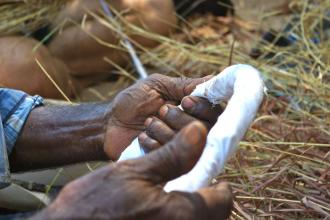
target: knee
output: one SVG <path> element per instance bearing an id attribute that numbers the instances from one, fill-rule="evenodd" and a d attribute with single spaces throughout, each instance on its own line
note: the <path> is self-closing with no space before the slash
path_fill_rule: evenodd
<path id="1" fill-rule="evenodd" d="M 23 37 L 6 37 L 4 38 L 0 38 L 0 79 L 2 86 L 24 91 L 30 94 L 37 94 L 51 98 L 60 98 L 60 94 L 52 83 L 36 62 L 36 60 L 43 64 L 49 75 L 56 82 L 60 85 L 66 84 L 65 80 L 59 73 L 57 67 L 54 62 L 46 47 L 40 46 L 37 50 L 33 51 L 38 42 L 32 39 Z M 66 87 L 64 90 L 68 91 Z"/>
<path id="2" fill-rule="evenodd" d="M 53 22 L 53 27 L 56 27 L 64 22 L 68 22 L 70 25 L 70 21 L 73 21 L 79 23 L 83 20 L 85 15 L 89 12 L 93 12 L 93 13 L 97 12 L 100 8 L 100 4 L 99 1 L 83 0 L 75 0 L 71 1 L 68 1 L 68 2 L 58 15 L 57 17 Z"/>
<path id="3" fill-rule="evenodd" d="M 164 35 L 168 35 L 175 27 L 177 23 L 177 18 L 175 13 L 175 9 L 174 5 L 173 0 L 124 0 L 125 4 L 127 4 L 127 7 L 133 10 L 137 14 L 138 18 L 143 26 L 148 29 L 148 31 L 159 34 Z"/>

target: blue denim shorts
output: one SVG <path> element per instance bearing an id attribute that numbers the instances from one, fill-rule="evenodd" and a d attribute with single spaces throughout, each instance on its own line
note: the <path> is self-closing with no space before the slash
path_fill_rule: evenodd
<path id="1" fill-rule="evenodd" d="M 39 96 L 30 96 L 25 93 L 21 91 L 10 89 L 4 88 L 0 88 L 0 119 L 2 123 L 0 125 L 0 189 L 10 185 L 10 172 L 9 168 L 8 155 L 11 153 L 23 127 L 30 113 L 34 108 L 43 104 L 43 99 Z"/>

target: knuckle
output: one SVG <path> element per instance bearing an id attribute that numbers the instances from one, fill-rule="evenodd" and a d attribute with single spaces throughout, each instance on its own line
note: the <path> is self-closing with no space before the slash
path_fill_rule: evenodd
<path id="1" fill-rule="evenodd" d="M 156 73 L 151 75 L 145 80 L 153 84 L 160 85 L 165 85 L 166 83 L 167 82 L 172 78 L 161 74 Z"/>
<path id="2" fill-rule="evenodd" d="M 170 82 L 171 78 L 167 76 L 159 74 L 153 74 L 147 78 L 145 82 L 151 88 L 161 93 L 161 94 L 165 94 L 170 93 L 170 88 L 171 84 Z"/>
<path id="3" fill-rule="evenodd" d="M 182 88 L 181 94 L 182 92 L 182 94 L 186 94 L 189 92 L 187 91 L 186 91 L 189 86 L 191 83 L 191 79 L 187 77 L 183 76 L 182 75 L 179 79 L 179 83 L 177 84 L 182 85 L 183 85 Z"/>
<path id="4" fill-rule="evenodd" d="M 154 118 L 150 125 L 146 128 L 146 133 L 149 137 L 154 138 L 157 131 L 158 130 L 160 129 L 160 126 L 159 126 L 157 121 Z"/>
<path id="5" fill-rule="evenodd" d="M 162 75 L 158 73 L 153 73 L 155 74 L 151 74 L 147 79 L 153 80 L 158 79 L 159 79 L 164 75 Z"/>

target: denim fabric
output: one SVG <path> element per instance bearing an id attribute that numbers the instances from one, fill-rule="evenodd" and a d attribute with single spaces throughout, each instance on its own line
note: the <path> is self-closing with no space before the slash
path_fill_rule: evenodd
<path id="1" fill-rule="evenodd" d="M 10 178 L 9 165 L 7 151 L 4 134 L 2 123 L 0 123 L 0 189 L 2 189 L 10 185 Z M 0 115 L 0 119 L 1 121 L 1 117 Z"/>
<path id="2" fill-rule="evenodd" d="M 25 93 L 20 91 L 4 88 L 0 88 L 0 119 L 2 123 L 0 125 L 0 189 L 5 187 L 10 184 L 10 174 L 9 167 L 8 156 L 12 151 L 18 137 L 32 109 L 43 104 L 43 99 L 39 96 L 29 96 Z"/>

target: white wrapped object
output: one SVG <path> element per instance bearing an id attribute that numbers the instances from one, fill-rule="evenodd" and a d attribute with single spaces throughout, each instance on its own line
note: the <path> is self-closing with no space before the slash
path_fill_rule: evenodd
<path id="1" fill-rule="evenodd" d="M 265 88 L 261 74 L 253 67 L 249 65 L 240 64 L 226 68 L 224 71 L 203 84 L 198 85 L 191 95 L 194 96 L 207 98 L 210 102 L 217 104 L 222 101 L 229 101 L 226 108 L 208 134 L 206 146 L 199 160 L 193 169 L 188 173 L 170 182 L 165 185 L 165 191 L 172 191 L 177 190 L 181 191 L 192 192 L 208 185 L 211 179 L 220 174 L 224 168 L 226 162 L 236 149 L 240 141 L 253 121 L 262 101 Z M 145 153 L 143 149 L 135 139 L 130 146 L 123 152 L 119 160 L 129 159 L 143 156 Z"/>

